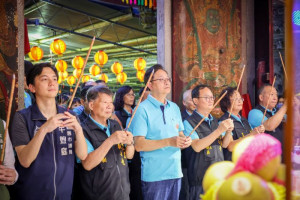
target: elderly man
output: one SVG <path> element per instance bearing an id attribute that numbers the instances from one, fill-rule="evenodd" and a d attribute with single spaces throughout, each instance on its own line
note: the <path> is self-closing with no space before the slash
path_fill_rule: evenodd
<path id="1" fill-rule="evenodd" d="M 263 115 L 265 111 L 266 108 L 267 110 L 263 123 L 266 131 L 265 132 L 273 136 L 279 140 L 281 142 L 282 146 L 282 150 L 284 149 L 283 146 L 283 137 L 284 139 L 283 130 L 283 120 L 287 110 L 287 102 L 285 101 L 281 108 L 278 110 L 275 108 L 277 104 L 278 101 L 277 90 L 274 88 L 269 84 L 265 84 L 258 90 L 258 94 L 259 104 L 255 108 L 250 111 L 248 116 L 248 120 L 250 124 L 253 128 L 260 126 L 263 118 Z M 269 100 L 268 108 L 267 106 L 268 100 Z M 270 101 L 269 99 L 270 96 Z"/>
<path id="2" fill-rule="evenodd" d="M 130 185 L 129 182 L 129 171 L 127 162 L 127 158 L 131 159 L 134 153 L 133 138 L 132 134 L 127 131 L 123 131 L 117 121 L 109 119 L 113 111 L 113 103 L 112 98 L 113 94 L 109 89 L 102 86 L 94 86 L 88 90 L 87 97 L 88 106 L 91 111 L 91 113 L 82 125 L 87 144 L 88 144 L 88 156 L 80 161 L 82 165 L 79 165 L 79 178 L 84 198 L 90 200 L 106 199 L 115 200 L 129 200 Z"/>

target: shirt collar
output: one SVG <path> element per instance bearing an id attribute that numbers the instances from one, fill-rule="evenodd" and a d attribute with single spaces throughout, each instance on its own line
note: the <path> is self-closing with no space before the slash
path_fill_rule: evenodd
<path id="1" fill-rule="evenodd" d="M 190 113 L 186 110 L 185 109 L 186 112 L 189 116 L 193 114 L 191 113 Z"/>
<path id="2" fill-rule="evenodd" d="M 32 105 L 31 110 L 31 116 L 32 120 L 47 120 L 40 111 L 36 102 Z M 62 107 L 57 104 L 56 103 L 56 107 L 57 113 L 63 113 L 67 110 L 66 109 Z"/>
<path id="3" fill-rule="evenodd" d="M 170 105 L 170 101 L 166 99 L 164 100 L 166 100 L 166 104 L 164 104 L 156 99 L 150 94 L 149 94 L 147 98 L 147 100 L 151 102 L 155 107 L 160 108 L 160 106 L 162 106 L 169 107 Z"/>
<path id="4" fill-rule="evenodd" d="M 205 117 L 205 119 L 203 119 L 207 122 L 210 122 L 214 119 L 212 115 L 210 113 L 208 117 L 206 117 L 200 113 L 196 110 L 194 111 L 203 118 Z"/>
<path id="5" fill-rule="evenodd" d="M 129 112 L 124 108 L 123 107 L 123 111 L 128 115 L 126 116 L 131 116 L 131 113 Z"/>
<path id="6" fill-rule="evenodd" d="M 260 105 L 262 107 L 268 111 L 268 112 L 272 113 L 273 116 L 276 112 L 277 110 L 278 109 L 274 108 L 271 110 L 265 108 L 264 106 Z"/>
<path id="7" fill-rule="evenodd" d="M 108 119 L 107 121 L 108 126 L 107 127 L 105 126 L 93 119 L 91 115 L 89 115 L 89 118 L 102 130 L 106 132 L 107 132 L 108 129 L 109 131 L 110 125 L 110 123 Z"/>
<path id="8" fill-rule="evenodd" d="M 231 113 L 231 116 L 236 120 L 241 122 L 241 116 L 239 114 L 238 116 Z M 228 111 L 226 112 L 229 114 L 230 114 Z"/>

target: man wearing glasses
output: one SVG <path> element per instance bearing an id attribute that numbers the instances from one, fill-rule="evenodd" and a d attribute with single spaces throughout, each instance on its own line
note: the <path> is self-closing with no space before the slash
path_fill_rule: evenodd
<path id="1" fill-rule="evenodd" d="M 187 137 L 191 133 L 194 127 L 205 117 L 205 119 L 201 125 L 191 134 L 192 142 L 191 147 L 187 148 L 185 152 L 186 161 L 187 167 L 187 172 L 189 183 L 190 190 L 189 193 L 189 199 L 199 199 L 199 195 L 203 193 L 202 181 L 205 173 L 209 166 L 214 163 L 224 160 L 222 148 L 226 148 L 232 140 L 231 132 L 234 127 L 232 119 L 227 119 L 218 124 L 218 120 L 214 118 L 210 113 L 214 103 L 215 98 L 207 85 L 197 85 L 192 91 L 192 99 L 196 106 L 196 109 L 191 116 L 187 118 L 184 122 L 184 133 Z"/>
<path id="2" fill-rule="evenodd" d="M 171 89 L 171 80 L 162 66 L 157 64 L 148 69 L 145 74 L 145 82 L 147 82 L 153 70 L 154 72 L 152 79 L 148 85 L 151 92 L 146 99 L 140 104 L 132 121 L 129 131 L 133 133 L 135 142 L 135 148 L 140 153 L 142 164 L 141 170 L 142 172 L 142 191 L 144 200 L 156 200 L 167 199 L 178 200 L 181 186 L 182 169 L 181 171 L 181 153 L 180 148 L 187 148 L 191 143 L 190 137 L 185 137 L 183 133 L 183 126 L 179 107 L 174 103 L 166 99 L 167 96 Z"/>

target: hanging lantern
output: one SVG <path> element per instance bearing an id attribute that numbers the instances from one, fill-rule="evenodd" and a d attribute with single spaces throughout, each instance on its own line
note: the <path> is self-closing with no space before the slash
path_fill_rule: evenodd
<path id="1" fill-rule="evenodd" d="M 140 70 L 142 71 L 137 71 L 136 76 L 139 80 L 140 82 L 144 82 L 144 80 L 145 70 Z"/>
<path id="2" fill-rule="evenodd" d="M 91 79 L 89 75 L 84 75 L 82 78 L 82 82 L 84 83 L 90 80 Z"/>
<path id="3" fill-rule="evenodd" d="M 55 66 L 58 71 L 58 72 L 62 72 L 66 71 L 67 67 L 67 65 L 66 61 L 62 60 L 58 60 L 55 64 Z"/>
<path id="4" fill-rule="evenodd" d="M 80 77 L 81 73 L 82 70 L 80 69 L 75 69 L 73 72 L 73 76 L 77 78 L 78 79 Z"/>
<path id="5" fill-rule="evenodd" d="M 96 75 L 100 74 L 101 70 L 99 66 L 95 64 L 89 68 L 89 73 L 94 76 L 98 76 Z"/>
<path id="6" fill-rule="evenodd" d="M 69 86 L 71 86 L 76 82 L 76 78 L 73 76 L 69 76 L 67 79 L 67 84 L 68 82 Z"/>
<path id="7" fill-rule="evenodd" d="M 66 71 L 62 72 L 58 72 L 59 76 L 59 78 L 60 76 L 63 82 L 68 76 L 68 72 Z"/>
<path id="8" fill-rule="evenodd" d="M 35 46 L 31 48 L 29 54 L 28 54 L 30 58 L 31 59 L 35 61 L 40 61 L 38 60 L 42 59 L 43 55 L 43 51 L 40 47 L 36 46 Z"/>
<path id="9" fill-rule="evenodd" d="M 108 59 L 108 57 L 106 53 L 103 51 L 101 50 L 97 52 L 94 57 L 95 62 L 101 66 L 99 67 L 103 67 L 103 65 L 107 63 Z"/>
<path id="10" fill-rule="evenodd" d="M 106 84 L 108 81 L 108 76 L 106 74 L 102 73 L 101 75 L 100 73 L 99 80 L 103 80 Z"/>
<path id="11" fill-rule="evenodd" d="M 124 72 L 122 72 L 116 75 L 118 76 L 116 77 L 118 82 L 121 84 L 125 84 L 124 83 L 127 79 L 127 74 Z"/>
<path id="12" fill-rule="evenodd" d="M 134 66 L 138 71 L 142 70 L 146 68 L 146 61 L 142 58 L 137 58 L 134 62 Z"/>
<path id="13" fill-rule="evenodd" d="M 50 47 L 51 51 L 55 54 L 60 55 L 64 53 L 66 49 L 66 45 L 64 41 L 60 39 L 56 39 L 51 43 Z"/>
<path id="14" fill-rule="evenodd" d="M 122 72 L 123 71 L 123 67 L 121 63 L 117 62 L 114 62 L 111 67 L 111 70 L 114 74 L 118 74 Z"/>
<path id="15" fill-rule="evenodd" d="M 84 64 L 84 59 L 80 56 L 75 56 L 72 60 L 72 66 L 76 69 L 82 69 Z"/>

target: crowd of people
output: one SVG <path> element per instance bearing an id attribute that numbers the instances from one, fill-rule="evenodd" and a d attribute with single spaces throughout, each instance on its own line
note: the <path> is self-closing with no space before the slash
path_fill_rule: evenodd
<path id="1" fill-rule="evenodd" d="M 203 192 L 202 181 L 205 173 L 209 166 L 216 162 L 227 160 L 231 160 L 231 153 L 235 145 L 246 137 L 266 132 L 276 138 L 283 144 L 283 123 L 287 109 L 286 101 L 277 109 L 278 98 L 276 89 L 267 83 L 258 90 L 259 104 L 249 113 L 248 120 L 240 115 L 243 105 L 243 99 L 236 88 L 229 87 L 224 89 L 221 94 L 227 93 L 219 103 L 224 114 L 219 120 L 210 114 L 215 101 L 215 96 L 208 85 L 198 85 L 192 89 L 185 91 L 183 95 L 183 110 L 176 104 L 168 100 L 167 96 L 171 90 L 171 79 L 165 69 L 159 64 L 153 66 L 146 71 L 144 79 L 146 84 L 153 73 L 153 75 L 147 86 L 147 90 L 134 116 L 131 115 L 136 107 L 135 103 L 137 99 L 133 90 L 130 86 L 122 86 L 114 94 L 103 81 L 90 81 L 80 86 L 80 97 L 75 99 L 72 103 L 72 109 L 67 109 L 70 99 L 68 94 L 58 95 L 58 74 L 56 68 L 47 63 L 33 65 L 26 75 L 26 94 L 32 93 L 35 100 L 25 104 L 26 108 L 15 113 L 10 128 L 9 135 L 6 139 L 5 159 L 0 168 L 0 199 L 43 199 L 87 199 L 93 200 L 97 199 L 122 200 L 130 199 L 145 200 L 183 199 L 196 200 Z M 0 120 L 1 136 L 5 126 L 4 121 Z M 197 128 L 193 130 L 204 117 L 203 123 Z M 11 185 L 8 191 L 5 185 Z M 144 88 L 140 88 L 140 96 Z"/>

